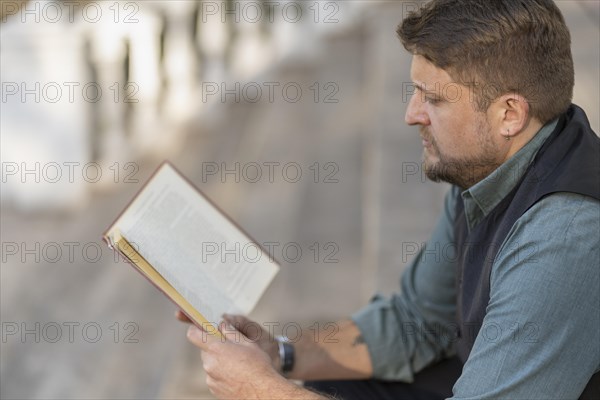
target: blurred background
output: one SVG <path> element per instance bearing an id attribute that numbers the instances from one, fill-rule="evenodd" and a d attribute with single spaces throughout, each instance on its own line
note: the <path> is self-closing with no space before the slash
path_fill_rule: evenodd
<path id="1" fill-rule="evenodd" d="M 175 306 L 106 247 L 100 236 L 164 158 L 171 161 L 260 243 L 270 243 L 283 268 L 250 317 L 287 335 L 313 334 L 318 327 L 332 334 L 329 323 L 360 309 L 376 291 L 388 294 L 397 289 L 400 272 L 425 241 L 433 225 L 447 186 L 426 181 L 420 170 L 421 145 L 417 131 L 402 122 L 408 97 L 410 57 L 395 37 L 395 27 L 419 2 L 383 1 L 74 1 L 0 1 L 1 147 L 1 291 L 0 396 L 4 399 L 74 399 L 211 398 L 206 388 L 198 350 L 185 340 L 185 327 L 173 318 Z M 576 71 L 575 102 L 587 111 L 593 130 L 599 131 L 600 2 L 594 1 L 557 1 L 571 30 Z"/>

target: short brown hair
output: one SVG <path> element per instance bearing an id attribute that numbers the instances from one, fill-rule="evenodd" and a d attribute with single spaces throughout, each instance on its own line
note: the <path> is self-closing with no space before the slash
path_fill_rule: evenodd
<path id="1" fill-rule="evenodd" d="M 396 30 L 405 48 L 412 53 L 421 55 L 438 67 L 445 70 L 453 79 L 462 84 L 473 87 L 476 106 L 479 111 L 485 111 L 494 99 L 506 93 L 515 92 L 526 98 L 530 105 L 530 114 L 544 124 L 567 110 L 572 100 L 574 80 L 574 71 L 570 43 L 570 35 L 561 12 L 552 0 L 432 0 L 407 16 Z"/>

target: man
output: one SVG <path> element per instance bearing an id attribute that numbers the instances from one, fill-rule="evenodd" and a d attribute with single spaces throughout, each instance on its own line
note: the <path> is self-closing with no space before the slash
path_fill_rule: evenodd
<path id="1" fill-rule="evenodd" d="M 600 397 L 600 214 L 600 141 L 591 129 L 583 110 L 571 104 L 574 76 L 569 34 L 561 13 L 551 0 L 433 0 L 406 18 L 397 30 L 404 47 L 413 54 L 411 77 L 416 89 L 406 111 L 406 123 L 419 126 L 426 174 L 432 180 L 450 182 L 453 186 L 446 197 L 444 210 L 429 242 L 403 274 L 400 293 L 388 299 L 378 298 L 347 321 L 340 322 L 336 343 L 316 342 L 305 336 L 293 345 L 273 341 L 264 331 L 258 338 L 246 318 L 227 316 L 221 328 L 228 340 L 224 342 L 191 326 L 187 337 L 200 348 L 210 390 L 219 398 L 320 399 L 324 396 L 292 384 L 278 372 L 283 368 L 287 378 L 304 380 L 312 390 L 351 399 L 432 399 L 445 398 L 568 399 Z M 432 252 L 449 248 L 442 257 Z"/>

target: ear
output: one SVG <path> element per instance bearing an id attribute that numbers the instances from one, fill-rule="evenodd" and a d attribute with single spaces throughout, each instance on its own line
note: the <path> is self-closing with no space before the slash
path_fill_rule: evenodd
<path id="1" fill-rule="evenodd" d="M 500 96 L 492 103 L 489 110 L 493 114 L 488 116 L 494 122 L 493 126 L 495 131 L 494 133 L 499 135 L 506 139 L 511 139 L 516 137 L 527 129 L 531 118 L 529 112 L 530 111 L 529 104 L 523 96 L 515 93 L 511 93 Z"/>

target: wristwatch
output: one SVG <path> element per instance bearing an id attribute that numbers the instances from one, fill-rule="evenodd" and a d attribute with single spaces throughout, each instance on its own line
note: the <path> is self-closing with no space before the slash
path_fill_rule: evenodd
<path id="1" fill-rule="evenodd" d="M 294 354 L 294 346 L 290 343 L 288 338 L 284 336 L 276 336 L 275 338 L 278 344 L 280 361 L 280 367 L 282 374 L 286 374 L 292 371 L 294 364 L 295 359 Z"/>

